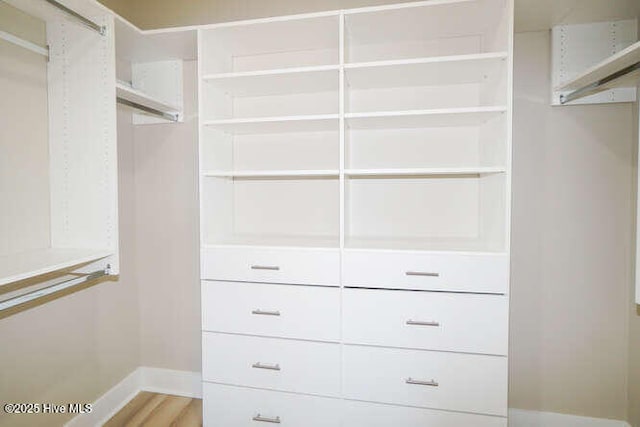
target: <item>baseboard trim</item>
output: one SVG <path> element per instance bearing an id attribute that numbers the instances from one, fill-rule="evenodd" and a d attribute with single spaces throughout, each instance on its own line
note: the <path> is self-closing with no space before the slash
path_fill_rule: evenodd
<path id="1" fill-rule="evenodd" d="M 80 414 L 66 423 L 64 427 L 94 427 L 105 423 L 141 391 L 146 391 L 198 398 L 202 398 L 202 379 L 200 373 L 147 367 L 139 367 L 94 402 L 90 413 Z"/>
<path id="2" fill-rule="evenodd" d="M 630 424 L 624 421 L 586 417 L 554 413 L 524 410 L 518 409 L 509 409 L 509 427 L 605 427 L 631 427 Z"/>

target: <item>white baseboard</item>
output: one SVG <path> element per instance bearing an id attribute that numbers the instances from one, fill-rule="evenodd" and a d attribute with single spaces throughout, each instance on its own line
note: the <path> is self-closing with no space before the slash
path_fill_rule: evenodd
<path id="1" fill-rule="evenodd" d="M 146 391 L 190 397 L 202 398 L 201 374 L 196 372 L 181 371 L 147 367 L 139 367 L 94 402 L 90 413 L 80 414 L 69 421 L 64 427 L 93 427 L 102 425 L 114 415 L 141 391 Z"/>
<path id="2" fill-rule="evenodd" d="M 515 409 L 509 409 L 509 427 L 632 427 L 627 422 L 615 420 L 594 418 L 554 413 L 543 412 Z"/>

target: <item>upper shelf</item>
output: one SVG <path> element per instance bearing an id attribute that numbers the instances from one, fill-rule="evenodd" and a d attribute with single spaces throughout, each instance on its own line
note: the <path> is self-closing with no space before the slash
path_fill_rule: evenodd
<path id="1" fill-rule="evenodd" d="M 105 250 L 77 249 L 59 249 L 49 248 L 22 252 L 4 256 L 0 256 L 0 286 L 69 268 L 78 265 L 98 260 L 113 255 L 113 251 Z"/>
<path id="2" fill-rule="evenodd" d="M 174 106 L 168 104 L 150 96 L 141 91 L 135 89 L 125 83 L 118 81 L 116 84 L 116 95 L 118 99 L 122 99 L 126 101 L 128 105 L 144 112 L 152 110 L 156 111 L 155 115 L 161 115 L 168 120 L 173 121 L 177 121 L 180 114 L 180 109 Z M 148 110 L 141 109 L 140 107 L 146 108 Z"/>
<path id="3" fill-rule="evenodd" d="M 360 113 L 349 113 L 345 114 L 347 126 L 352 129 L 418 128 L 425 127 L 473 126 L 480 125 L 488 120 L 506 113 L 506 107 L 499 106 L 497 107 L 483 107 L 419 110 Z"/>
<path id="4" fill-rule="evenodd" d="M 640 41 L 639 41 L 616 54 L 595 65 L 572 79 L 562 83 L 556 90 L 561 91 L 573 91 L 596 83 L 608 77 L 609 76 L 640 62 Z M 608 88 L 634 86 L 640 73 L 637 69 L 635 75 L 629 75 L 606 84 Z"/>

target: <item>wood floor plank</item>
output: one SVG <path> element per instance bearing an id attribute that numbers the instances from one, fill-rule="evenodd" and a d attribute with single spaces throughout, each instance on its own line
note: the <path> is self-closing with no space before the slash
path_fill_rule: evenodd
<path id="1" fill-rule="evenodd" d="M 202 400 L 192 398 L 170 395 L 148 392 L 140 392 L 116 414 L 103 425 L 103 427 L 202 427 L 203 423 L 202 412 Z"/>
<path id="2" fill-rule="evenodd" d="M 177 396 L 169 396 L 166 398 L 151 412 L 140 426 L 141 427 L 165 427 L 170 425 L 172 421 L 177 418 L 180 414 L 191 402 L 192 398 Z"/>
<path id="3" fill-rule="evenodd" d="M 170 427 L 200 427 L 203 425 L 202 410 L 202 399 L 193 399 L 190 403 L 179 415 L 171 424 Z"/>
<path id="4" fill-rule="evenodd" d="M 154 411 L 158 407 L 168 398 L 168 395 L 160 394 L 154 394 L 145 405 L 141 407 L 139 411 L 134 414 L 124 425 L 126 427 L 141 427 L 147 419 Z"/>
<path id="5" fill-rule="evenodd" d="M 153 397 L 155 393 L 143 391 L 139 393 L 118 412 L 103 425 L 103 427 L 122 427 L 136 413 Z"/>

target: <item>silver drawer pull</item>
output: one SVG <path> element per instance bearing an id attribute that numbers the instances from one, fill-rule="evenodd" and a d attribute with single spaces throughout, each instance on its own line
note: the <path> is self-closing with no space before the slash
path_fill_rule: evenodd
<path id="1" fill-rule="evenodd" d="M 410 377 L 405 380 L 406 384 L 417 385 L 427 386 L 434 387 L 438 387 L 439 383 L 433 380 L 427 381 L 413 379 Z"/>
<path id="2" fill-rule="evenodd" d="M 440 275 L 439 273 L 429 272 L 409 271 L 407 271 L 405 272 L 406 276 L 414 276 L 433 277 L 439 277 Z"/>
<path id="3" fill-rule="evenodd" d="M 251 312 L 254 315 L 276 316 L 280 316 L 281 315 L 280 311 L 272 311 L 256 309 Z"/>
<path id="4" fill-rule="evenodd" d="M 416 321 L 410 319 L 406 321 L 406 325 L 417 326 L 422 326 L 439 327 L 441 323 L 434 321 Z"/>
<path id="5" fill-rule="evenodd" d="M 250 269 L 251 268 L 253 270 L 262 270 L 277 271 L 281 270 L 279 266 L 274 266 L 256 265 L 251 265 Z"/>
<path id="6" fill-rule="evenodd" d="M 282 423 L 279 416 L 273 417 L 265 417 L 260 414 L 258 414 L 252 418 L 253 421 L 271 423 L 278 424 Z"/>
<path id="7" fill-rule="evenodd" d="M 281 369 L 279 365 L 280 364 L 274 364 L 276 365 L 270 364 L 264 364 L 260 362 L 255 362 L 257 363 L 252 364 L 252 368 L 269 370 L 280 371 Z"/>

